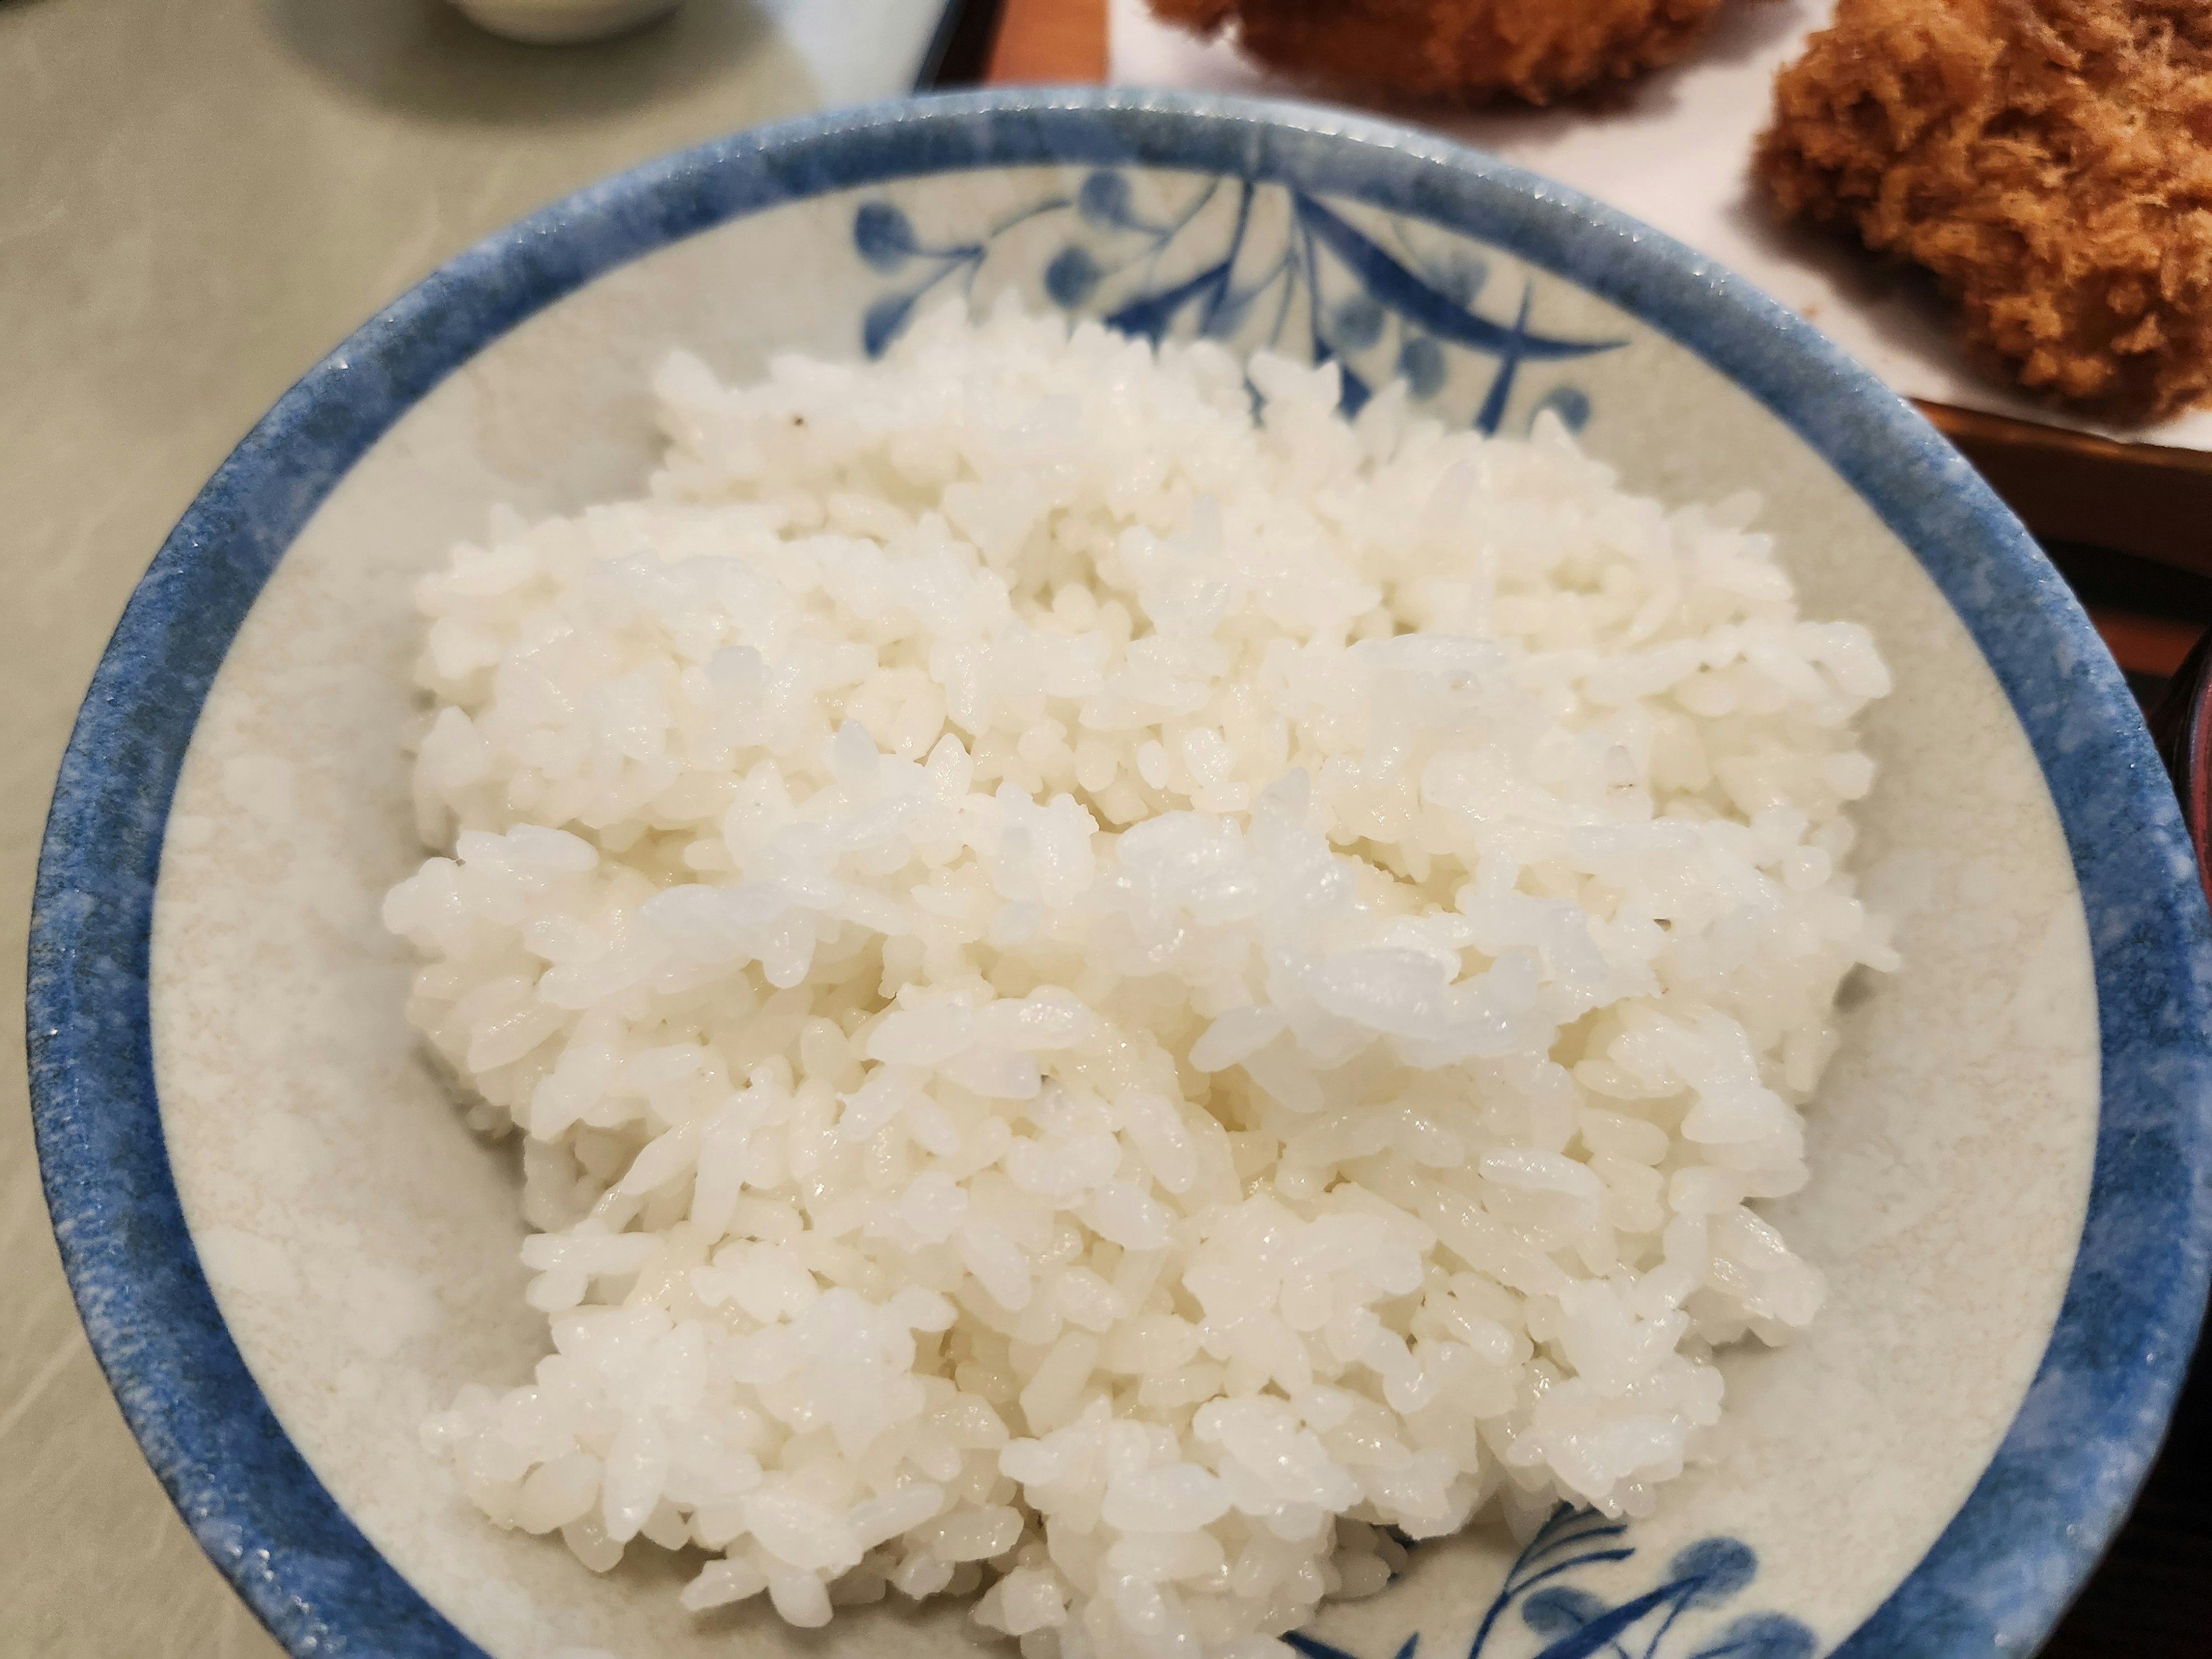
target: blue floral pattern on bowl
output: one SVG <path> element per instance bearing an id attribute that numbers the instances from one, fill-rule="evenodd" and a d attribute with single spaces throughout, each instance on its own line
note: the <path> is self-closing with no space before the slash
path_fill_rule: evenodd
<path id="1" fill-rule="evenodd" d="M 951 289 L 969 292 L 987 262 L 1012 254 L 1015 231 L 1049 218 L 1066 230 L 1041 273 L 1044 294 L 1062 310 L 1097 312 L 1110 328 L 1156 341 L 1174 332 L 1296 352 L 1340 368 L 1344 409 L 1355 416 L 1383 382 L 1401 379 L 1415 402 L 1431 404 L 1449 383 L 1451 354 L 1472 356 L 1490 366 L 1471 423 L 1486 434 L 1501 429 L 1523 364 L 1569 361 L 1620 349 L 1625 340 L 1558 337 L 1531 326 L 1538 283 L 1525 276 L 1509 319 L 1486 314 L 1478 303 L 1491 283 L 1491 264 L 1471 242 L 1425 248 L 1438 234 L 1395 215 L 1364 229 L 1355 210 L 1303 189 L 1221 177 L 1191 181 L 1185 199 L 1157 216 L 1140 210 L 1128 175 L 1103 168 L 1090 173 L 1073 192 L 1054 192 L 967 235 L 924 237 L 901 206 L 881 198 L 862 202 L 853 216 L 852 244 L 862 260 L 902 284 L 870 304 L 860 320 L 860 344 L 870 357 L 882 355 L 928 298 Z M 1526 416 L 1549 410 L 1577 431 L 1590 416 L 1589 396 L 1578 386 L 1553 386 Z"/>
<path id="2" fill-rule="evenodd" d="M 1710 1536 L 1682 1547 L 1669 1560 L 1662 1583 L 1641 1594 L 1614 1603 L 1570 1577 L 1584 1568 L 1629 1560 L 1638 1550 L 1626 1540 L 1630 1523 L 1561 1504 L 1521 1552 L 1474 1631 L 1466 1659 L 1508 1659 L 1512 1632 L 1507 1614 L 1518 1602 L 1520 1623 L 1534 1638 L 1533 1659 L 1811 1659 L 1820 1644 L 1812 1631 L 1796 1619 L 1767 1610 L 1737 1613 L 1723 1621 L 1718 1610 L 1748 1588 L 1759 1571 L 1756 1553 L 1735 1537 Z M 1359 1659 L 1340 1647 L 1296 1632 L 1283 1639 L 1308 1659 Z M 1405 1638 L 1391 1659 L 1418 1659 L 1420 1634 Z"/>

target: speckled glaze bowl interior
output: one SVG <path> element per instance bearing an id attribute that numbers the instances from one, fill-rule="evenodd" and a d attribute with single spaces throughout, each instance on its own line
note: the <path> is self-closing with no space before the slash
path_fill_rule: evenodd
<path id="1" fill-rule="evenodd" d="M 544 1323 L 523 1305 L 514 1156 L 471 1136 L 402 1020 L 407 954 L 376 925 L 380 894 L 418 860 L 407 777 L 412 581 L 501 504 L 542 514 L 635 490 L 653 460 L 645 378 L 672 345 L 744 377 L 776 349 L 878 350 L 921 304 L 956 290 L 1343 361 L 1355 389 L 1401 373 L 1440 416 L 1512 434 L 1548 408 L 1637 486 L 1680 501 L 1757 489 L 1809 611 L 1870 625 L 1898 678 L 1869 726 L 1881 777 L 1860 815 L 1864 890 L 1899 920 L 1904 971 L 1854 989 L 1844 1044 L 1812 1115 L 1813 1186 L 1773 1210 L 1833 1287 L 1820 1323 L 1794 1347 L 1728 1357 L 1729 1414 L 1711 1450 L 1644 1521 L 1565 1516 L 1523 1548 L 1492 1521 L 1422 1548 L 1378 1597 L 1325 1612 L 1298 1646 L 1354 1659 L 1466 1650 L 1472 1659 L 2020 1653 L 2039 1641 L 2110 1534 L 2155 1449 L 2203 1304 L 2208 1239 L 2208 924 L 2175 806 L 2120 678 L 2045 561 L 1963 462 L 1893 398 L 1754 292 L 1620 216 L 1437 140 L 1319 110 L 1153 95 L 1014 93 L 922 101 L 744 134 L 626 174 L 483 244 L 373 321 L 284 399 L 220 472 L 159 557 L 118 631 L 68 752 L 40 872 L 30 1007 L 38 1134 L 58 1233 L 94 1344 L 146 1452 L 210 1553 L 294 1652 L 542 1656 L 578 1644 L 623 1656 L 962 1652 L 959 1608 L 854 1608 L 823 1633 L 790 1632 L 757 1604 L 695 1619 L 674 1603 L 682 1564 L 640 1560 L 594 1577 L 555 1542 L 490 1528 L 417 1442 L 417 1425 L 468 1379 L 521 1380 L 540 1352 Z M 1290 269 L 1284 306 L 1235 303 L 1271 261 Z"/>

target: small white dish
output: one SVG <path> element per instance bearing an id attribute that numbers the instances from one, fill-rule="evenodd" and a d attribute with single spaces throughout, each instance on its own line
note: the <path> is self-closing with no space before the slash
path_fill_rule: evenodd
<path id="1" fill-rule="evenodd" d="M 459 9 L 481 27 L 507 39 L 535 45 L 576 44 L 607 39 L 640 28 L 674 10 L 682 0 L 454 0 Z"/>

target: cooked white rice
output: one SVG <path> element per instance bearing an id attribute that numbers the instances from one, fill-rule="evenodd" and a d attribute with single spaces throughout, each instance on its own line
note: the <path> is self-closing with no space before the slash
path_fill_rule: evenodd
<path id="1" fill-rule="evenodd" d="M 435 712 L 416 772 L 429 859 L 385 910 L 425 955 L 410 1008 L 489 1130 L 522 1129 L 532 1304 L 549 1316 L 554 1352 L 512 1392 L 471 1386 L 427 1431 L 481 1509 L 610 1570 L 634 1541 L 702 1551 L 687 1607 L 767 1595 L 787 1621 L 819 1626 L 838 1604 L 984 1590 L 973 1617 L 1040 1656 L 1262 1656 L 1324 1597 L 1377 1590 L 1414 1539 L 1452 1531 L 1493 1498 L 1524 1519 L 1559 1499 L 1644 1513 L 1723 1410 L 1714 1346 L 1808 1323 L 1823 1282 L 1747 1205 L 1806 1182 L 1800 1111 L 1837 1040 L 1831 1004 L 1844 974 L 1894 959 L 1839 867 L 1872 771 L 1851 720 L 1890 682 L 1863 628 L 1802 620 L 1748 498 L 1674 511 L 1630 494 L 1548 419 L 1524 442 L 1444 429 L 1388 390 L 1347 422 L 1334 369 L 1120 338 L 1095 325 L 943 311 L 873 366 L 779 359 L 763 384 L 733 391 L 681 356 L 655 381 L 670 450 L 646 497 L 532 526 L 509 514 L 420 587 Z"/>

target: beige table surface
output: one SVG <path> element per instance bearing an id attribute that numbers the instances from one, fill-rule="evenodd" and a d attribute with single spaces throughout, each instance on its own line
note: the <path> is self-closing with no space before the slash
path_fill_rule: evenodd
<path id="1" fill-rule="evenodd" d="M 89 1352 L 58 1262 L 31 1150 L 20 1021 L 29 896 L 43 817 L 74 710 L 128 592 L 201 482 L 287 385 L 373 311 L 465 244 L 550 198 L 650 155 L 761 119 L 908 85 L 939 7 L 928 0 L 694 0 L 671 21 L 613 45 L 550 51 L 508 46 L 477 33 L 436 0 L 0 0 L 0 1003 L 8 1010 L 0 1087 L 0 1656 L 267 1657 L 278 1650 L 202 1555 L 139 1455 Z"/>

